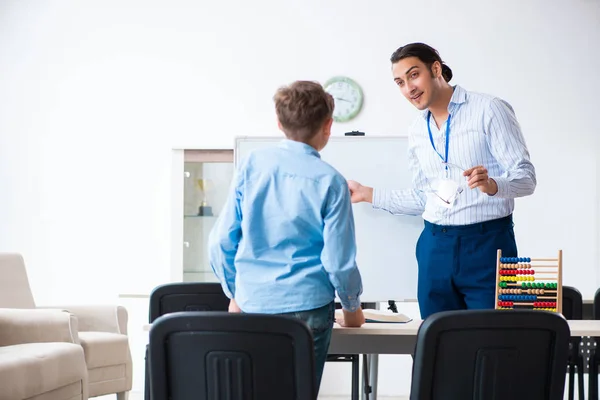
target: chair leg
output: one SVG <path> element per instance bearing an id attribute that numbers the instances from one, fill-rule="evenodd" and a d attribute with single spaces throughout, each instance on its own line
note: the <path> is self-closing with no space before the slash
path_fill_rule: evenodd
<path id="1" fill-rule="evenodd" d="M 578 395 L 579 400 L 585 400 L 584 376 L 584 369 L 583 356 L 579 355 L 577 359 L 577 365 L 578 387 L 578 391 L 579 397 Z"/>
<path id="2" fill-rule="evenodd" d="M 598 400 L 598 364 L 595 353 L 593 352 L 589 359 L 588 383 L 589 399 L 592 400 Z"/>
<path id="3" fill-rule="evenodd" d="M 568 400 L 574 400 L 574 380 L 575 368 L 573 363 L 569 361 L 568 368 L 569 381 L 568 388 Z"/>
<path id="4" fill-rule="evenodd" d="M 151 399 L 150 388 L 150 373 L 149 369 L 148 350 L 148 346 L 146 347 L 145 362 L 145 375 L 144 396 L 144 400 L 149 400 Z"/>
<path id="5" fill-rule="evenodd" d="M 127 400 L 129 392 L 120 392 L 116 394 L 117 396 L 117 400 Z"/>

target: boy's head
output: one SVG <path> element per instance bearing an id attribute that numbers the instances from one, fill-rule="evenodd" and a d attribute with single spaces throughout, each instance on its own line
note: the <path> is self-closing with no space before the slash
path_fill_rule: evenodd
<path id="1" fill-rule="evenodd" d="M 323 149 L 327 143 L 331 132 L 332 118 L 334 107 L 333 97 L 323 89 L 319 83 L 308 81 L 296 81 L 290 85 L 281 88 L 276 92 L 274 99 L 279 128 L 283 131 L 288 139 L 308 144 L 319 151 Z"/>

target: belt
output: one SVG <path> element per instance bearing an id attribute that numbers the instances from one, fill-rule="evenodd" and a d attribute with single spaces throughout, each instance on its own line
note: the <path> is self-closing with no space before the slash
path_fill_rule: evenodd
<path id="1" fill-rule="evenodd" d="M 425 221 L 425 228 L 435 233 L 459 234 L 482 233 L 488 231 L 508 228 L 512 228 L 514 226 L 513 221 L 512 214 L 508 215 L 508 216 L 497 219 L 481 222 L 465 225 L 440 225 Z"/>

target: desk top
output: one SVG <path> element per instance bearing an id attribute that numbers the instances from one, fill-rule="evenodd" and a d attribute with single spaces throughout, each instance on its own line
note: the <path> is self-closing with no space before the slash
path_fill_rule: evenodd
<path id="1" fill-rule="evenodd" d="M 334 325 L 334 335 L 364 335 L 368 336 L 385 335 L 406 335 L 411 336 L 416 335 L 423 320 L 414 320 L 405 324 L 391 323 L 367 323 L 359 328 L 346 328 L 342 327 L 337 324 Z M 567 320 L 571 331 L 571 336 L 577 337 L 584 336 L 600 336 L 600 320 Z"/>

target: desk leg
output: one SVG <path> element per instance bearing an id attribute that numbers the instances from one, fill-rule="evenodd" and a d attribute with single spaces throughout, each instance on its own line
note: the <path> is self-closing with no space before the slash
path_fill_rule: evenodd
<path id="1" fill-rule="evenodd" d="M 361 400 L 377 400 L 377 390 L 378 368 L 378 354 L 370 354 L 368 355 L 363 355 L 363 372 L 362 377 L 363 389 L 361 395 Z"/>
<path id="2" fill-rule="evenodd" d="M 377 398 L 378 375 L 378 354 L 370 355 L 370 379 L 369 379 L 371 386 L 371 392 L 369 400 L 376 400 Z"/>
<path id="3" fill-rule="evenodd" d="M 361 400 L 367 400 L 370 396 L 371 388 L 369 380 L 370 375 L 369 368 L 370 363 L 369 356 L 370 355 L 364 354 L 362 356 L 363 360 L 362 377 L 362 383 Z"/>

